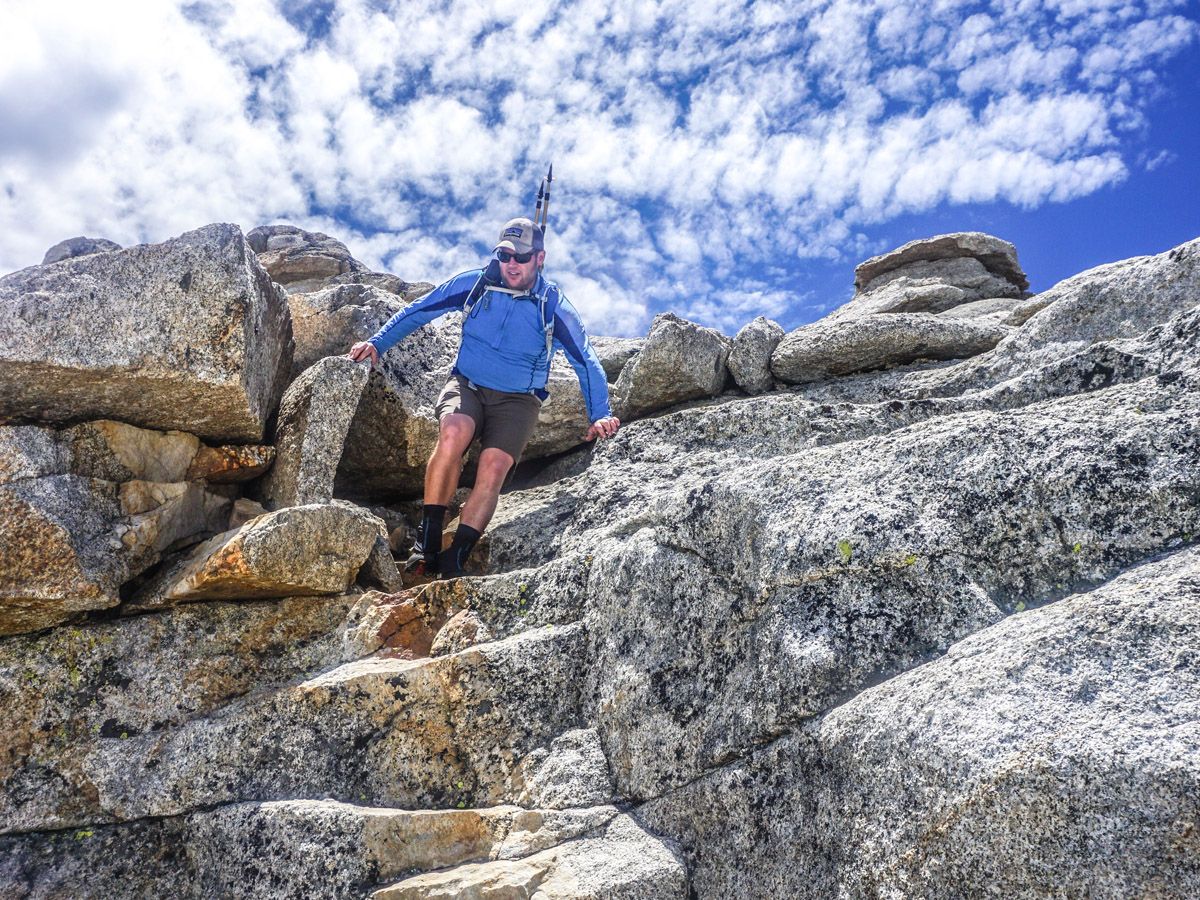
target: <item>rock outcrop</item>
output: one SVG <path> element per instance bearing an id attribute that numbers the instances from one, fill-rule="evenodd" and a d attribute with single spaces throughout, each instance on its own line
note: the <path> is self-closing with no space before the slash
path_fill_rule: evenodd
<path id="1" fill-rule="evenodd" d="M 985 296 L 1008 296 L 1014 291 L 1023 291 L 1029 287 L 1028 279 L 1018 263 L 1016 249 L 1011 243 L 980 232 L 961 232 L 912 241 L 888 253 L 867 260 L 855 268 L 855 289 L 865 293 L 880 285 L 883 280 L 891 281 L 903 277 L 913 277 L 913 273 L 952 271 L 964 261 L 974 261 L 984 271 L 999 281 L 994 285 L 999 292 Z M 976 266 L 968 265 L 959 271 L 977 272 Z M 940 271 L 937 266 L 948 262 L 951 268 Z M 953 281 L 943 275 L 940 280 Z"/>
<path id="2" fill-rule="evenodd" d="M 47 250 L 41 264 L 46 265 L 72 258 L 122 249 L 120 245 L 112 241 L 102 238 L 91 238 L 83 236 L 79 236 L 61 241 Z"/>
<path id="3" fill-rule="evenodd" d="M 386 525 L 367 511 L 337 500 L 258 514 L 236 530 L 175 555 L 148 531 L 134 543 L 161 559 L 132 582 L 111 575 L 116 613 L 0 639 L 0 894 L 67 896 L 84 883 L 95 893 L 410 898 L 496 896 L 684 898 L 1051 895 L 1190 897 L 1200 892 L 1200 240 L 1161 255 L 1099 267 L 1027 299 L 1012 257 L 993 238 L 932 241 L 867 269 L 866 293 L 893 291 L 916 272 L 1004 293 L 922 310 L 860 311 L 807 330 L 810 348 L 795 387 L 748 396 L 723 390 L 729 365 L 748 394 L 775 332 L 732 365 L 731 341 L 671 316 L 621 368 L 617 392 L 638 416 L 614 437 L 549 469 L 555 478 L 504 496 L 476 560 L 481 575 L 399 589 L 387 564 Z M 190 434 L 122 437 L 124 425 L 0 428 L 0 488 L 14 490 L 28 509 L 54 522 L 71 515 L 95 519 L 63 530 L 86 541 L 93 567 L 118 566 L 122 554 L 103 543 L 122 510 L 165 506 L 173 485 L 232 498 L 243 489 L 186 479 L 206 453 Z M 957 328 L 999 335 L 962 362 L 922 351 L 875 369 L 837 341 L 881 328 Z M 12 570 L 85 584 L 44 535 L 11 542 Z M 310 417 L 333 421 L 345 411 L 317 412 L 315 376 L 294 386 Z M 793 332 L 772 351 L 772 370 L 800 357 Z M 71 478 L 77 503 L 41 496 Z M 385 308 L 372 287 L 335 288 Z M 238 497 L 236 515 L 261 512 Z"/>
<path id="4" fill-rule="evenodd" d="M 912 242 L 861 264 L 855 272 L 856 295 L 850 301 L 816 323 L 789 333 L 771 356 L 771 371 L 779 380 L 794 384 L 823 380 L 831 376 L 873 371 L 919 362 L 969 358 L 990 349 L 1044 305 L 1030 303 L 1022 294 L 1029 285 L 1012 244 L 989 235 L 974 232 L 950 234 Z"/>
<path id="5" fill-rule="evenodd" d="M 6 387 L 0 395 L 0 420 L 64 423 L 94 418 L 112 418 L 149 428 L 182 430 L 206 439 L 259 442 L 284 388 L 292 351 L 290 320 L 284 296 L 271 281 L 235 225 L 210 225 L 166 242 L 85 256 L 25 269 L 0 278 L 0 379 Z"/>

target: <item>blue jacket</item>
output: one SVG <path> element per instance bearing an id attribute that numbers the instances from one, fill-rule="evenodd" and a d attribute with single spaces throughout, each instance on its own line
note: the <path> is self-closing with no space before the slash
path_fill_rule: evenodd
<path id="1" fill-rule="evenodd" d="M 477 385 L 510 393 L 533 393 L 544 399 L 550 364 L 541 314 L 541 299 L 554 285 L 539 274 L 529 294 L 516 296 L 490 289 L 474 302 L 463 324 L 462 340 L 455 370 Z M 607 379 L 575 309 L 562 295 L 553 315 L 553 350 L 562 349 L 579 377 L 590 423 L 611 415 Z M 381 355 L 417 329 L 448 312 L 462 309 L 482 270 L 471 270 L 455 276 L 428 294 L 395 314 L 369 341 Z"/>

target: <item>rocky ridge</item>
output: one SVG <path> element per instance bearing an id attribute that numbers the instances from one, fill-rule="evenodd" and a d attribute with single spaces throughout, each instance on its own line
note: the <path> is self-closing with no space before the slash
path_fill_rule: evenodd
<path id="1" fill-rule="evenodd" d="M 227 272 L 200 290 L 285 299 L 296 343 L 242 356 L 255 371 L 286 371 L 262 406 L 262 430 L 217 437 L 208 412 L 149 397 L 124 422 L 95 421 L 85 356 L 75 393 L 40 386 L 19 349 L 7 349 L 25 380 L 0 429 L 0 494 L 7 512 L 0 547 L 0 703 L 7 712 L 0 742 L 0 893 L 20 897 L 103 895 L 457 897 L 1067 896 L 1193 896 L 1200 887 L 1200 618 L 1200 432 L 1200 242 L 1091 270 L 1031 298 L 1012 245 L 983 234 L 948 235 L 915 242 L 858 267 L 855 299 L 825 320 L 789 333 L 762 319 L 730 338 L 667 315 L 638 343 L 598 340 L 617 404 L 631 420 L 614 439 L 551 464 L 534 486 L 505 494 L 472 578 L 368 591 L 388 578 L 385 521 L 342 497 L 392 503 L 415 496 L 430 436 L 429 384 L 454 355 L 455 324 L 427 327 L 370 376 L 331 357 L 372 331 L 404 301 L 332 239 L 276 226 L 242 237 L 230 226 L 209 226 L 182 243 L 73 258 L 0 278 L 0 315 L 26 321 L 43 297 L 76 297 L 87 278 L 98 310 L 131 296 L 118 267 L 146 259 L 159 271 Z M 569 450 L 582 430 L 569 395 L 541 424 L 544 453 Z M 180 326 L 167 353 L 186 360 L 195 333 Z M 259 265 L 286 288 L 260 286 Z M 354 452 L 391 441 L 391 455 Z M 148 423 L 169 411 L 174 432 Z"/>

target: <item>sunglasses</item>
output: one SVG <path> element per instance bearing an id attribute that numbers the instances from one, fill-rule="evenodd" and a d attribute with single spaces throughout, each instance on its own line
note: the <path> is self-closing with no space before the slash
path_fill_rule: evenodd
<path id="1" fill-rule="evenodd" d="M 515 260 L 518 264 L 526 264 L 533 258 L 534 252 L 522 253 L 513 253 L 507 250 L 499 250 L 496 254 L 501 263 L 507 263 L 511 260 Z"/>

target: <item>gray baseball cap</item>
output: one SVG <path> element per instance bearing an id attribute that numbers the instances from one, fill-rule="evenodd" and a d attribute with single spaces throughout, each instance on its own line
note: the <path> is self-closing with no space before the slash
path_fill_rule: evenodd
<path id="1" fill-rule="evenodd" d="M 495 250 L 506 249 L 520 254 L 544 250 L 544 237 L 541 229 L 529 218 L 519 217 L 508 221 L 502 229 Z"/>

